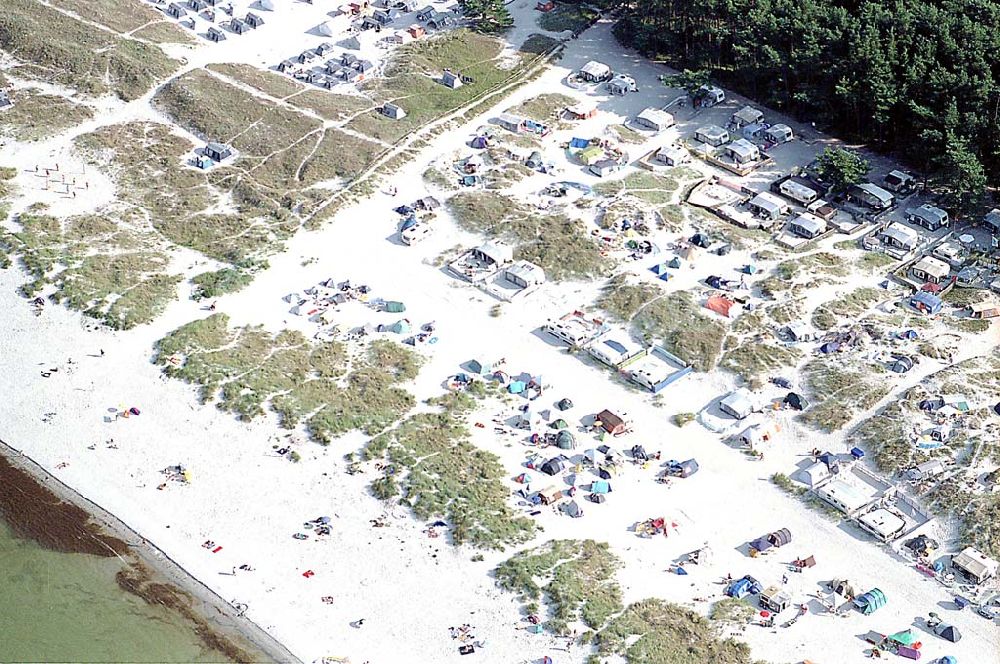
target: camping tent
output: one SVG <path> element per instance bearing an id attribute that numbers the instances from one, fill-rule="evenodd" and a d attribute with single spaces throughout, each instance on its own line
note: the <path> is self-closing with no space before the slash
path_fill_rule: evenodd
<path id="1" fill-rule="evenodd" d="M 411 326 L 409 322 L 405 319 L 401 319 L 392 325 L 390 328 L 391 331 L 398 334 L 404 334 L 410 332 Z"/>
<path id="2" fill-rule="evenodd" d="M 571 500 L 561 504 L 559 508 L 561 511 L 574 518 L 578 518 L 583 516 L 583 511 L 575 500 Z"/>
<path id="3" fill-rule="evenodd" d="M 492 364 L 481 360 L 473 359 L 468 363 L 468 367 L 471 372 L 481 375 L 486 375 L 492 373 L 493 369 Z"/>
<path id="4" fill-rule="evenodd" d="M 879 588 L 875 588 L 857 597 L 853 600 L 855 607 L 865 615 L 869 615 L 887 604 L 887 599 L 884 593 Z"/>
<path id="5" fill-rule="evenodd" d="M 914 644 L 917 640 L 916 635 L 909 629 L 897 633 L 889 635 L 887 639 L 898 644 L 910 646 Z"/>
<path id="6" fill-rule="evenodd" d="M 596 480 L 591 483 L 590 492 L 598 494 L 603 494 L 610 493 L 611 491 L 610 483 L 605 480 Z"/>
<path id="7" fill-rule="evenodd" d="M 560 430 L 567 429 L 569 425 L 565 420 L 560 418 L 550 423 L 549 426 L 550 428 Z"/>
<path id="8" fill-rule="evenodd" d="M 574 449 L 576 445 L 574 435 L 567 430 L 561 430 L 556 437 L 556 443 L 559 448 L 565 450 Z"/>
<path id="9" fill-rule="evenodd" d="M 565 469 L 565 462 L 559 457 L 553 457 L 540 466 L 539 470 L 544 473 L 551 476 L 557 475 Z"/>
<path id="10" fill-rule="evenodd" d="M 790 392 L 785 396 L 784 402 L 789 405 L 792 409 L 801 411 L 805 409 L 808 405 L 804 398 L 800 395 L 794 392 Z"/>
<path id="11" fill-rule="evenodd" d="M 780 547 L 789 543 L 792 538 L 790 532 L 787 528 L 783 528 L 771 533 L 767 537 L 768 541 L 776 547 Z"/>
<path id="12" fill-rule="evenodd" d="M 526 383 L 519 380 L 515 380 L 510 382 L 508 386 L 508 392 L 512 394 L 520 394 L 524 392 L 527 387 Z"/>
<path id="13" fill-rule="evenodd" d="M 573 406 L 573 402 L 568 398 L 564 398 L 557 402 L 556 407 L 561 411 L 565 411 L 571 409 Z"/>
<path id="14" fill-rule="evenodd" d="M 703 306 L 708 309 L 726 317 L 729 317 L 730 309 L 734 306 L 735 302 L 721 295 L 715 295 L 708 298 Z"/>
<path id="15" fill-rule="evenodd" d="M 666 473 L 672 476 L 684 478 L 689 477 L 694 474 L 699 470 L 699 465 L 695 459 L 691 459 L 681 462 L 674 460 L 669 460 L 666 464 Z"/>
<path id="16" fill-rule="evenodd" d="M 940 623 L 933 628 L 934 633 L 938 636 L 950 642 L 957 642 L 963 637 L 958 629 L 958 628 L 952 625 L 944 623 Z"/>
<path id="17" fill-rule="evenodd" d="M 383 306 L 383 310 L 390 313 L 400 313 L 405 312 L 406 308 L 404 303 L 396 301 L 386 301 Z"/>
<path id="18" fill-rule="evenodd" d="M 631 453 L 634 460 L 641 461 L 647 461 L 649 457 L 644 448 L 640 445 L 636 445 L 631 448 Z"/>

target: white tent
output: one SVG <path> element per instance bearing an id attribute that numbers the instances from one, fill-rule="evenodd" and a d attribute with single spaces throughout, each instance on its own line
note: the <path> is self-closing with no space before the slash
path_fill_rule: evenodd
<path id="1" fill-rule="evenodd" d="M 274 4 L 272 0 L 259 0 L 258 4 L 258 8 L 262 10 L 273 11 L 274 9 Z"/>
<path id="2" fill-rule="evenodd" d="M 334 33 L 332 28 L 328 22 L 324 22 L 319 25 L 315 28 L 315 32 L 320 35 L 328 37 L 332 37 Z"/>

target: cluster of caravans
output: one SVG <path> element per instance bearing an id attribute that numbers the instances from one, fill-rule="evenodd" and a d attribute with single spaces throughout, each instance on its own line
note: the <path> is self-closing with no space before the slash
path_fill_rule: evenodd
<path id="1" fill-rule="evenodd" d="M 551 320 L 543 326 L 543 330 L 572 348 L 583 350 L 590 356 L 607 366 L 623 373 L 633 382 L 652 392 L 656 393 L 691 372 L 694 368 L 661 347 L 643 345 L 634 341 L 625 330 L 613 329 L 601 320 L 586 317 L 582 312 L 574 311 L 558 319 Z"/>

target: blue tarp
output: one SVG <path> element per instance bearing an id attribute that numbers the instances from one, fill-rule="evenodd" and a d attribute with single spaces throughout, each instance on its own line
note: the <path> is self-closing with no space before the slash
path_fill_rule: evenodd
<path id="1" fill-rule="evenodd" d="M 580 149 L 584 148 L 588 146 L 590 142 L 588 139 L 576 138 L 572 138 L 570 142 L 570 148 L 576 149 Z"/>

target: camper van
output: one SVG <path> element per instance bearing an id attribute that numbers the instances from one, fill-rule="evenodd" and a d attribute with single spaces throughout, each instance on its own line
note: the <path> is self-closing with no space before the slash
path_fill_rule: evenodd
<path id="1" fill-rule="evenodd" d="M 779 193 L 792 200 L 802 205 L 808 205 L 819 199 L 819 193 L 813 189 L 793 179 L 790 178 L 785 180 L 778 185 L 778 189 Z"/>
<path id="2" fill-rule="evenodd" d="M 724 90 L 716 86 L 708 85 L 703 85 L 695 93 L 694 98 L 699 105 L 703 107 L 710 107 L 724 102 L 726 97 Z"/>

